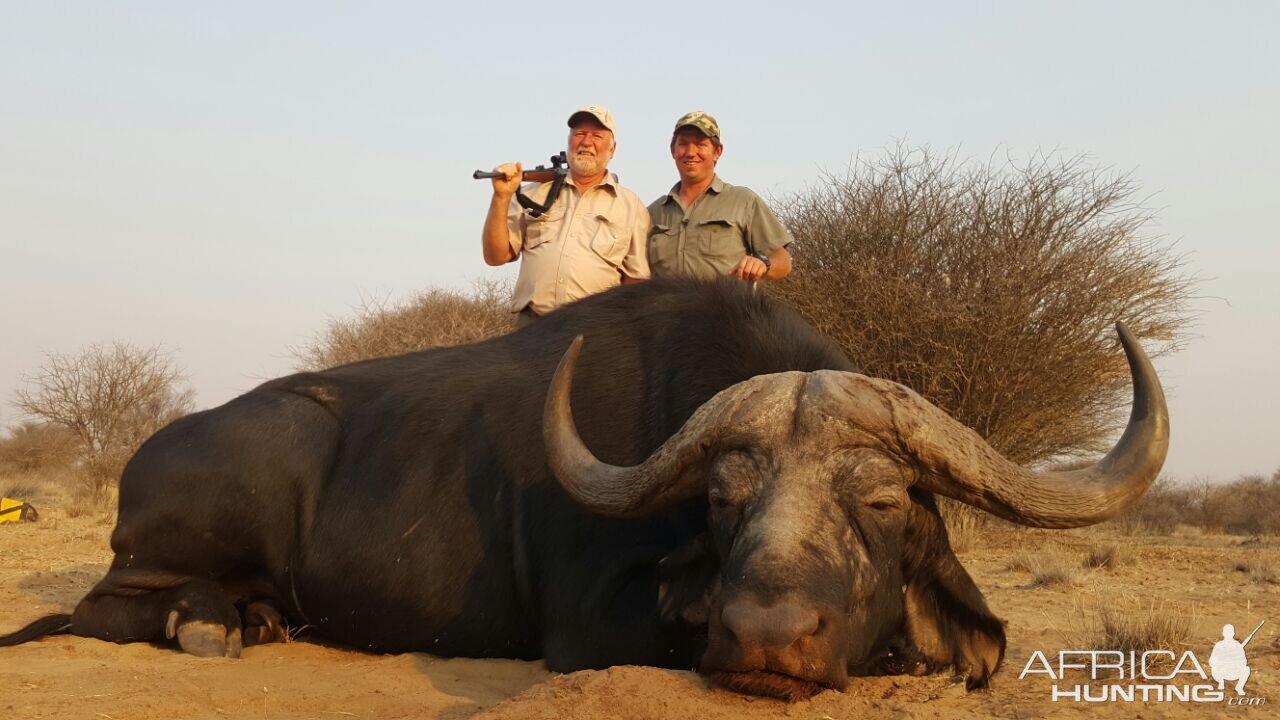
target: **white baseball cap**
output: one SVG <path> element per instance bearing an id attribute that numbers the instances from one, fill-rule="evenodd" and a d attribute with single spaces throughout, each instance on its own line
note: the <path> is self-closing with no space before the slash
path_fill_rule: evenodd
<path id="1" fill-rule="evenodd" d="M 571 127 L 575 119 L 582 114 L 587 114 L 591 116 L 603 125 L 607 129 L 616 134 L 616 127 L 613 115 L 609 110 L 601 106 L 595 105 L 584 105 L 576 110 L 568 117 L 568 123 Z"/>

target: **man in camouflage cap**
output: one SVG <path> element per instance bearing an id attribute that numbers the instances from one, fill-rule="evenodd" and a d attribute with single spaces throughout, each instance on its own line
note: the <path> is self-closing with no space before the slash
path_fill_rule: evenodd
<path id="1" fill-rule="evenodd" d="M 791 260 L 787 247 L 792 241 L 792 236 L 757 194 L 747 188 L 728 184 L 715 175 L 715 167 L 723 152 L 719 125 L 712 116 L 701 110 L 683 115 L 676 123 L 670 146 L 680 180 L 670 191 L 649 205 L 651 224 L 648 239 L 648 259 L 654 277 L 676 274 L 709 277 L 733 276 L 753 282 L 765 278 L 776 281 L 790 273 Z"/>
<path id="2" fill-rule="evenodd" d="M 536 217 L 517 204 L 514 195 L 521 186 L 522 170 L 520 163 L 509 163 L 494 169 L 504 176 L 492 179 L 493 194 L 481 237 L 486 264 L 497 266 L 521 259 L 520 269 L 513 293 L 511 312 L 518 313 L 517 325 L 526 324 L 565 304 L 625 282 L 637 282 L 650 277 L 646 253 L 646 237 L 649 226 L 647 211 L 637 194 L 622 186 L 607 168 L 616 150 L 616 125 L 611 111 L 597 105 L 587 105 L 576 110 L 568 117 L 568 181 L 548 211 Z M 525 186 L 524 194 L 539 203 L 545 202 L 552 182 Z"/>

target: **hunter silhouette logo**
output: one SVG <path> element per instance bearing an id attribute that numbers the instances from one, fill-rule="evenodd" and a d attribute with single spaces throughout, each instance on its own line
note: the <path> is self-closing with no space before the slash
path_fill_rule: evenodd
<path id="1" fill-rule="evenodd" d="M 1222 639 L 1215 644 L 1209 659 L 1212 677 L 1218 684 L 1219 691 L 1225 689 L 1225 681 L 1235 681 L 1235 688 L 1238 695 L 1244 695 L 1244 687 L 1250 674 L 1244 649 L 1265 622 L 1264 620 L 1242 643 L 1235 640 L 1235 627 L 1231 624 L 1224 624 Z"/>
<path id="2" fill-rule="evenodd" d="M 1124 651 L 1114 650 L 1060 650 L 1052 661 L 1043 651 L 1034 651 L 1018 679 L 1024 679 L 1029 675 L 1046 675 L 1052 682 L 1052 702 L 1069 701 L 1089 703 L 1114 702 L 1165 702 L 1224 703 L 1228 705 L 1254 706 L 1267 704 L 1266 697 L 1245 697 L 1245 686 L 1250 676 L 1245 648 L 1264 625 L 1265 619 L 1242 641 L 1236 640 L 1234 624 L 1224 624 L 1221 639 L 1213 647 L 1206 667 L 1192 650 L 1186 650 L 1179 654 L 1169 650 Z M 1227 690 L 1227 683 L 1233 683 L 1234 695 Z M 1086 671 L 1086 678 L 1071 671 Z"/>

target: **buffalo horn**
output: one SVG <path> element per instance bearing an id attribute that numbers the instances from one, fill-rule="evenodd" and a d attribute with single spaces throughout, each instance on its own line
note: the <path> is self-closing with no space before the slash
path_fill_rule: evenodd
<path id="1" fill-rule="evenodd" d="M 676 434 L 672 436 L 639 465 L 628 467 L 611 465 L 600 460 L 586 447 L 577 430 L 571 411 L 570 390 L 583 339 L 577 336 L 561 359 L 551 383 L 544 405 L 543 432 L 549 466 L 560 483 L 579 503 L 599 514 L 623 518 L 644 516 L 705 492 L 705 458 L 724 422 L 720 416 L 740 403 L 742 397 L 750 393 L 749 383 L 735 385 L 703 404 Z"/>
<path id="2" fill-rule="evenodd" d="M 1048 528 L 1079 527 L 1103 521 L 1138 500 L 1156 478 L 1167 454 L 1169 439 L 1169 417 L 1161 384 L 1148 358 L 1125 324 L 1115 324 L 1129 364 L 1133 388 L 1133 404 L 1127 427 L 1114 449 L 1093 465 L 1075 470 L 1039 472 L 1023 468 L 999 455 L 974 432 L 952 420 L 952 428 L 942 423 L 914 423 L 916 431 L 903 437 L 925 470 L 918 484 L 926 489 L 950 497 L 1019 524 Z"/>

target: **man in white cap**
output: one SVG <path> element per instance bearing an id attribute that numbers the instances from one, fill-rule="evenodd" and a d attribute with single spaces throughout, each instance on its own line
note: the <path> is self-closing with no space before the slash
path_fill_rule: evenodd
<path id="1" fill-rule="evenodd" d="M 779 280 L 791 272 L 791 258 L 787 248 L 793 237 L 758 195 L 749 189 L 724 182 L 716 173 L 716 165 L 724 150 L 717 121 L 704 111 L 694 111 L 682 116 L 676 123 L 669 148 L 681 180 L 668 193 L 654 201 L 648 208 L 652 223 L 649 239 L 649 258 L 654 276 L 683 275 L 709 278 L 731 276 L 754 282 L 762 279 Z"/>
<path id="2" fill-rule="evenodd" d="M 645 206 L 636 194 L 621 186 L 607 167 L 616 150 L 615 123 L 612 114 L 602 106 L 586 105 L 569 116 L 568 160 L 570 175 L 554 204 L 538 217 L 516 204 L 514 195 L 520 187 L 522 168 L 519 163 L 508 163 L 494 169 L 504 176 L 492 179 L 493 194 L 484 226 L 482 239 L 485 263 L 496 266 L 522 259 L 510 310 L 518 314 L 517 325 L 524 325 L 568 303 L 626 282 L 640 281 L 649 278 L 646 244 L 649 220 Z M 552 183 L 526 186 L 523 193 L 535 202 L 544 203 Z"/>

